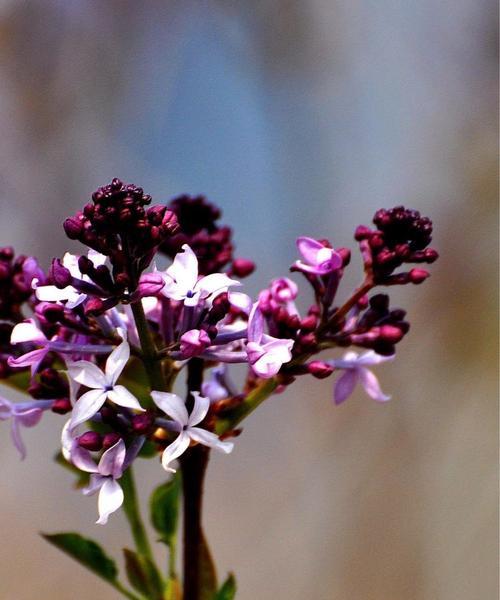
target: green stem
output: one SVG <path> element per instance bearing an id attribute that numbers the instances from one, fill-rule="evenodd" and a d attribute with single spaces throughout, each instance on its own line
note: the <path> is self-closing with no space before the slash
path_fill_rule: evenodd
<path id="1" fill-rule="evenodd" d="M 131 304 L 133 314 L 140 342 L 143 355 L 143 362 L 150 382 L 151 390 L 166 391 L 167 385 L 165 376 L 152 333 L 147 321 L 141 301 L 139 301 Z"/>
<path id="2" fill-rule="evenodd" d="M 140 513 L 135 484 L 131 465 L 124 473 L 120 480 L 125 496 L 123 505 L 125 514 L 130 526 L 133 538 L 138 552 L 149 559 L 153 562 L 152 552 L 144 525 Z"/>

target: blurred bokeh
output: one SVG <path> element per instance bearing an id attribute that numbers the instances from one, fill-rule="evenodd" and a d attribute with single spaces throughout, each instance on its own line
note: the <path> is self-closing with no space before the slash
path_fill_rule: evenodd
<path id="1" fill-rule="evenodd" d="M 388 405 L 378 405 L 359 392 L 339 409 L 331 403 L 331 381 L 300 380 L 284 395 L 274 397 L 249 419 L 231 457 L 215 456 L 210 464 L 205 521 L 221 574 L 236 571 L 240 600 L 472 600 L 494 600 L 498 595 L 497 430 L 497 6 L 493 1 L 447 0 L 356 2 L 333 0 L 188 1 L 0 0 L 0 243 L 40 257 L 44 264 L 75 245 L 64 238 L 61 221 L 85 203 L 94 189 L 115 176 L 141 185 L 160 202 L 180 193 L 203 193 L 223 207 L 225 221 L 235 227 L 238 255 L 255 258 L 260 267 L 247 286 L 255 293 L 273 276 L 286 273 L 295 256 L 294 238 L 300 234 L 330 238 L 334 244 L 355 247 L 351 234 L 359 222 L 368 224 L 375 209 L 403 202 L 431 216 L 435 223 L 434 245 L 442 254 L 428 283 L 395 291 L 395 302 L 408 309 L 413 331 L 398 349 L 398 359 L 378 369 L 383 388 L 394 397 Z M 94 525 L 97 503 L 71 490 L 72 477 L 51 462 L 63 420 L 49 414 L 37 428 L 26 433 L 29 456 L 22 464 L 10 443 L 7 424 L 0 425 L 0 600 L 115 598 L 115 593 L 40 539 L 37 531 L 77 530 L 110 546 L 117 553 L 130 542 L 123 515 L 114 515 L 105 529 Z M 157 462 L 145 463 L 140 479 L 144 492 L 165 477 Z M 342 291 L 346 294 L 359 278 L 359 261 L 354 261 Z"/>

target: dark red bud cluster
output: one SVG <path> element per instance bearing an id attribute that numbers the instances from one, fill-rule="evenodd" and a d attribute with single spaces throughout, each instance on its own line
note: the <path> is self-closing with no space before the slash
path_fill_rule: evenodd
<path id="1" fill-rule="evenodd" d="M 35 277 L 43 282 L 45 277 L 36 260 L 30 257 L 22 256 L 15 257 L 13 248 L 9 247 L 0 248 L 0 319 L 10 320 L 15 322 L 19 322 L 24 318 L 21 309 L 22 304 L 28 301 L 33 296 L 32 282 Z"/>
<path id="2" fill-rule="evenodd" d="M 69 388 L 67 380 L 60 372 L 53 368 L 49 367 L 44 369 L 39 373 L 38 380 L 30 385 L 28 391 L 33 398 L 38 399 L 54 399 L 67 398 L 69 395 Z"/>
<path id="3" fill-rule="evenodd" d="M 229 227 L 221 226 L 216 223 L 221 216 L 221 210 L 207 200 L 204 196 L 191 197 L 186 194 L 173 199 L 168 206 L 176 214 L 180 229 L 178 233 L 164 242 L 159 250 L 172 258 L 180 251 L 183 244 L 188 244 L 192 249 L 198 258 L 200 275 L 204 275 L 219 272 L 233 260 L 233 247 L 231 239 L 232 232 Z M 239 278 L 250 274 L 253 270 L 250 266 L 250 260 L 236 264 L 232 263 L 232 272 L 240 271 Z"/>
<path id="4" fill-rule="evenodd" d="M 428 276 L 427 270 L 417 269 L 401 275 L 398 280 L 389 278 L 396 268 L 408 263 L 433 263 L 438 257 L 438 253 L 433 249 L 428 247 L 432 239 L 432 221 L 426 217 L 422 217 L 418 211 L 404 208 L 402 205 L 388 210 L 379 209 L 372 220 L 378 229 L 374 230 L 364 226 L 360 226 L 356 229 L 355 238 L 360 243 L 365 265 L 371 269 L 376 283 L 389 284 L 420 283 Z"/>
<path id="5" fill-rule="evenodd" d="M 69 239 L 76 239 L 100 253 L 108 256 L 113 267 L 113 275 L 115 282 L 120 276 L 132 290 L 136 287 L 140 273 L 149 265 L 158 246 L 163 243 L 178 230 L 177 218 L 173 212 L 163 205 L 146 208 L 151 202 L 151 196 L 144 194 L 143 189 L 132 184 L 125 184 L 115 178 L 111 183 L 98 189 L 92 196 L 92 202 L 86 205 L 83 210 L 64 222 L 64 229 Z"/>

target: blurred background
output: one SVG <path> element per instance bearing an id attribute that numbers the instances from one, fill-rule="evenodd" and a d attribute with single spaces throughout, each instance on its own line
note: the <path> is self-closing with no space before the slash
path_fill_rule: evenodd
<path id="1" fill-rule="evenodd" d="M 493 600 L 498 596 L 497 429 L 497 7 L 495 1 L 442 0 L 364 2 L 339 0 L 171 1 L 0 0 L 0 243 L 40 257 L 44 265 L 67 249 L 82 250 L 64 237 L 61 222 L 86 202 L 95 188 L 116 176 L 141 185 L 159 202 L 181 193 L 205 194 L 224 209 L 224 222 L 234 226 L 238 255 L 254 258 L 260 267 L 247 284 L 254 294 L 295 260 L 295 237 L 301 235 L 330 238 L 334 245 L 355 247 L 351 234 L 358 223 L 369 224 L 375 209 L 405 203 L 434 218 L 434 244 L 441 254 L 428 283 L 393 291 L 394 302 L 408 309 L 413 331 L 398 348 L 398 359 L 377 369 L 383 388 L 394 400 L 379 406 L 359 391 L 342 407 L 332 406 L 332 381 L 300 379 L 286 394 L 274 397 L 249 419 L 231 457 L 214 456 L 209 469 L 205 522 L 222 578 L 229 569 L 237 574 L 240 600 Z M 0 528 L 0 600 L 116 598 L 116 593 L 39 538 L 37 531 L 79 531 L 108 545 L 117 553 L 130 542 L 123 515 L 115 514 L 106 528 L 95 527 L 96 502 L 71 490 L 72 476 L 51 462 L 64 420 L 48 414 L 37 428 L 26 432 L 28 458 L 22 464 L 10 442 L 7 424 L 0 424 Z M 139 480 L 145 492 L 165 476 L 156 461 L 145 463 Z M 341 293 L 358 283 L 360 261 L 354 260 Z"/>

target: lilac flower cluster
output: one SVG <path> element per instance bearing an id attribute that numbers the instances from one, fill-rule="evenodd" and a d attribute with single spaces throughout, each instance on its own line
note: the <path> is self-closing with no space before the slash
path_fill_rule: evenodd
<path id="1" fill-rule="evenodd" d="M 31 394 L 32 400 L 17 404 L 0 398 L 0 420 L 10 420 L 13 440 L 22 456 L 26 455 L 19 428 L 36 426 L 45 410 L 68 415 L 61 440 L 63 458 L 90 477 L 85 494 L 99 493 L 99 524 L 103 524 L 124 501 L 119 479 L 147 445 L 157 449 L 164 469 L 173 472 L 172 463 L 197 444 L 229 454 L 239 424 L 266 396 L 291 384 L 296 377 L 310 374 L 319 379 L 338 373 L 334 391 L 335 404 L 345 402 L 359 382 L 370 397 L 381 402 L 388 401 L 370 367 L 393 358 L 396 346 L 410 329 L 403 310 L 391 307 L 388 294 L 371 292 L 375 287 L 420 283 L 430 275 L 420 267 L 398 272 L 403 265 L 434 262 L 438 255 L 430 246 L 432 221 L 402 207 L 376 212 L 373 229 L 360 225 L 355 234 L 364 261 L 365 280 L 344 301 L 338 301 L 338 288 L 350 260 L 350 250 L 333 247 L 328 241 L 304 237 L 297 239 L 298 258 L 290 270 L 303 276 L 314 300 L 303 314 L 298 308 L 299 285 L 287 276 L 275 279 L 254 300 L 240 290 L 240 279 L 252 273 L 255 265 L 248 259 L 234 257 L 230 228 L 218 224 L 221 211 L 201 197 L 180 196 L 166 206 L 150 206 L 151 198 L 140 188 L 114 180 L 94 193 L 91 202 L 63 224 L 67 237 L 81 241 L 89 249 L 81 256 L 66 255 L 54 261 L 46 277 L 34 258 L 17 257 L 8 248 L 0 249 L 0 375 L 6 382 Z M 248 374 L 241 390 L 233 384 L 229 371 L 233 363 L 247 364 Z M 187 370 L 188 392 L 185 400 L 172 391 L 177 375 Z M 334 348 L 349 348 L 342 357 L 319 359 L 316 355 Z M 165 254 L 173 260 L 165 270 L 158 266 Z"/>

